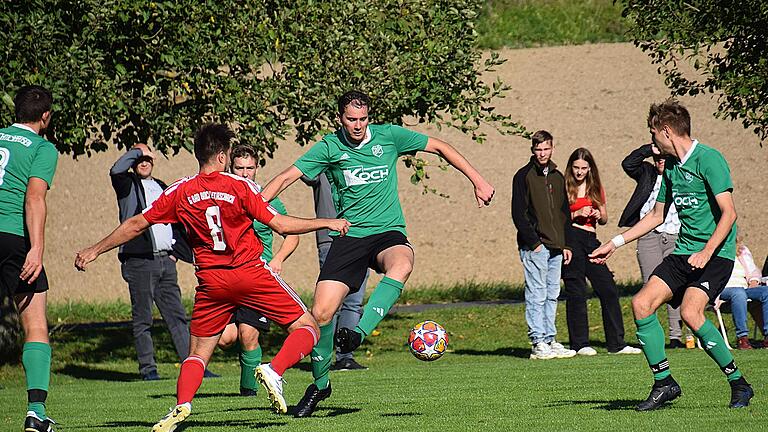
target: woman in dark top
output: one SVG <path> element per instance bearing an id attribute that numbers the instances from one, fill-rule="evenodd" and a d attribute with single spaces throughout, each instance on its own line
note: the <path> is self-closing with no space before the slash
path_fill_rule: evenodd
<path id="1" fill-rule="evenodd" d="M 591 264 L 587 255 L 601 245 L 596 236 L 596 226 L 606 224 L 608 218 L 605 193 L 601 183 L 598 170 L 591 153 L 586 148 L 578 148 L 570 155 L 565 172 L 566 189 L 569 201 L 574 230 L 568 244 L 572 249 L 573 256 L 570 264 L 564 266 L 562 273 L 565 286 L 566 308 L 566 318 L 569 331 L 570 347 L 580 355 L 592 356 L 597 354 L 596 350 L 590 346 L 587 306 L 587 290 L 586 279 L 588 278 L 601 304 L 603 324 L 606 338 L 606 347 L 609 353 L 622 354 L 639 354 L 642 350 L 627 345 L 624 341 L 624 328 L 617 288 L 612 274 L 606 265 Z"/>

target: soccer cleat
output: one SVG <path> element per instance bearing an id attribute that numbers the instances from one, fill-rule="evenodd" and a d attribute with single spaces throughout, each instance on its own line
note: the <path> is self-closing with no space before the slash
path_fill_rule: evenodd
<path id="1" fill-rule="evenodd" d="M 597 351 L 593 348 L 589 346 L 588 346 L 580 348 L 577 352 L 577 355 L 586 356 L 593 356 L 597 355 Z"/>
<path id="2" fill-rule="evenodd" d="M 24 432 L 54 432 L 52 425 L 56 423 L 51 419 L 46 417 L 44 420 L 39 418 L 34 411 L 28 411 L 26 417 L 24 424 Z"/>
<path id="3" fill-rule="evenodd" d="M 293 416 L 298 418 L 311 416 L 316 408 L 319 402 L 330 397 L 332 391 L 330 381 L 326 389 L 320 390 L 317 387 L 313 382 L 307 389 L 304 395 L 295 408 Z"/>
<path id="4" fill-rule="evenodd" d="M 549 344 L 544 342 L 540 342 L 535 344 L 530 355 L 530 359 L 536 359 L 543 360 L 555 358 L 556 356 Z"/>
<path id="5" fill-rule="evenodd" d="M 368 368 L 358 363 L 352 358 L 337 360 L 334 364 L 330 369 L 332 371 L 340 371 L 361 370 L 367 370 Z"/>
<path id="6" fill-rule="evenodd" d="M 685 343 L 684 343 L 679 339 L 670 339 L 669 343 L 666 348 L 672 349 L 676 349 L 685 348 Z"/>
<path id="7" fill-rule="evenodd" d="M 283 414 L 287 412 L 287 406 L 283 396 L 283 388 L 282 390 L 283 381 L 282 377 L 273 370 L 269 364 L 261 364 L 256 368 L 255 375 L 258 381 L 263 385 L 267 392 L 273 409 L 279 414 Z"/>
<path id="8" fill-rule="evenodd" d="M 178 424 L 185 420 L 191 413 L 191 404 L 185 402 L 184 404 L 180 404 L 171 409 L 169 413 L 158 421 L 152 428 L 152 432 L 172 432 L 177 428 Z"/>
<path id="9" fill-rule="evenodd" d="M 154 370 L 142 375 L 142 380 L 147 381 L 151 381 L 160 380 L 161 378 L 158 373 L 157 370 Z"/>
<path id="10" fill-rule="evenodd" d="M 750 384 L 745 381 L 743 377 L 731 383 L 731 398 L 729 406 L 731 408 L 742 408 L 748 406 L 750 403 L 750 399 L 754 396 L 754 392 Z"/>
<path id="11" fill-rule="evenodd" d="M 257 389 L 250 389 L 242 387 L 240 387 L 240 395 L 243 396 L 256 396 L 257 394 Z"/>
<path id="12" fill-rule="evenodd" d="M 656 409 L 660 407 L 667 402 L 669 402 L 681 396 L 681 389 L 677 382 L 670 376 L 669 379 L 668 384 L 664 385 L 654 384 L 650 394 L 647 399 L 636 406 L 636 411 L 648 411 Z"/>
<path id="13" fill-rule="evenodd" d="M 206 368 L 204 371 L 204 373 L 203 377 L 206 378 L 218 378 L 222 376 L 211 371 Z"/>
<path id="14" fill-rule="evenodd" d="M 567 349 L 561 344 L 553 340 L 549 345 L 556 358 L 570 358 L 576 356 L 576 350 Z"/>
<path id="15" fill-rule="evenodd" d="M 609 353 L 611 354 L 615 354 L 619 355 L 624 354 L 641 354 L 642 350 L 638 348 L 627 345 L 620 350 L 615 352 Z"/>
<path id="16" fill-rule="evenodd" d="M 335 341 L 336 347 L 340 353 L 345 354 L 353 352 L 359 347 L 362 342 L 362 335 L 356 331 L 348 328 L 339 328 L 335 335 Z"/>

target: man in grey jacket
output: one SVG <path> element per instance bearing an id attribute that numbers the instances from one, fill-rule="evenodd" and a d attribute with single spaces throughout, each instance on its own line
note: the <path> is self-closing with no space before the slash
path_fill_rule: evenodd
<path id="1" fill-rule="evenodd" d="M 128 284 L 132 308 L 133 332 L 140 373 L 144 380 L 160 380 L 155 360 L 151 329 L 153 323 L 152 304 L 156 304 L 171 334 L 172 340 L 180 360 L 184 360 L 188 356 L 190 337 L 188 319 L 181 301 L 181 295 L 177 280 L 176 262 L 178 257 L 191 262 L 191 252 L 182 235 L 170 225 L 154 225 L 143 234 L 121 247 L 118 254 L 123 278 Z M 151 176 L 155 157 L 146 144 L 137 144 L 115 162 L 110 171 L 111 181 L 117 196 L 120 223 L 139 213 L 161 195 L 167 185 Z"/>

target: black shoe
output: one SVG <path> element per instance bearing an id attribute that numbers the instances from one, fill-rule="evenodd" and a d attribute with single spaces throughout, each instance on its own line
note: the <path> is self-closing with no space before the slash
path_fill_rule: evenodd
<path id="1" fill-rule="evenodd" d="M 360 370 L 367 370 L 368 368 L 358 363 L 352 358 L 337 360 L 334 364 L 330 369 L 332 371 L 339 371 Z"/>
<path id="2" fill-rule="evenodd" d="M 335 335 L 335 341 L 336 347 L 340 353 L 345 354 L 353 352 L 359 347 L 362 342 L 362 335 L 354 330 L 347 328 L 339 328 Z"/>
<path id="3" fill-rule="evenodd" d="M 670 339 L 669 343 L 666 348 L 672 349 L 676 349 L 685 348 L 686 346 L 681 340 L 677 339 Z"/>
<path id="4" fill-rule="evenodd" d="M 326 389 L 319 390 L 313 382 L 307 389 L 304 395 L 295 408 L 294 413 L 294 417 L 308 417 L 312 415 L 319 402 L 327 398 L 331 395 L 332 391 L 330 383 Z"/>
<path id="5" fill-rule="evenodd" d="M 681 389 L 677 382 L 670 377 L 669 379 L 669 383 L 660 385 L 654 384 L 654 385 L 648 398 L 636 406 L 636 411 L 647 411 L 657 409 L 667 402 L 669 402 L 681 396 Z"/>
<path id="6" fill-rule="evenodd" d="M 731 398 L 729 406 L 731 408 L 742 408 L 748 406 L 750 403 L 750 399 L 754 396 L 754 392 L 750 384 L 745 381 L 743 377 L 738 380 L 731 383 Z"/>
<path id="7" fill-rule="evenodd" d="M 203 377 L 206 378 L 217 378 L 222 377 L 218 374 L 214 373 L 206 368 L 204 371 L 204 373 Z"/>
<path id="8" fill-rule="evenodd" d="M 55 422 L 49 418 L 44 419 L 46 420 L 41 420 L 31 411 L 27 413 L 24 425 L 24 432 L 54 432 L 52 426 Z"/>
<path id="9" fill-rule="evenodd" d="M 240 387 L 240 395 L 243 396 L 256 396 L 257 394 L 257 390 L 255 389 L 251 389 Z"/>
<path id="10" fill-rule="evenodd" d="M 147 381 L 152 381 L 159 380 L 161 379 L 157 371 L 155 370 L 142 375 L 142 380 Z"/>

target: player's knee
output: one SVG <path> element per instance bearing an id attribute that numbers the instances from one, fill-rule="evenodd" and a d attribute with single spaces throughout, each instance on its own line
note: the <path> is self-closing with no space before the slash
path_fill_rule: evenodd
<path id="1" fill-rule="evenodd" d="M 232 334 L 224 332 L 217 343 L 217 346 L 222 349 L 228 349 L 232 347 L 237 340 L 237 337 L 234 337 Z"/>
<path id="2" fill-rule="evenodd" d="M 336 311 L 330 308 L 318 307 L 313 307 L 312 311 L 312 315 L 316 321 L 316 325 L 327 325 L 332 321 Z"/>
<path id="3" fill-rule="evenodd" d="M 688 305 L 682 305 L 680 309 L 680 313 L 683 320 L 690 328 L 694 329 L 698 329 L 704 321 L 704 315 L 703 310 L 697 307 Z"/>
<path id="4" fill-rule="evenodd" d="M 635 295 L 632 299 L 631 303 L 635 319 L 643 319 L 651 315 L 652 311 L 652 305 L 649 299 L 642 296 Z"/>

